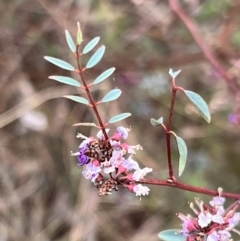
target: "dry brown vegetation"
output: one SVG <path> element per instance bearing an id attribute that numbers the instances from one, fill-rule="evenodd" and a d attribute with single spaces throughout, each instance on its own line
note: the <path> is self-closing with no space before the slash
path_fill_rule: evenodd
<path id="1" fill-rule="evenodd" d="M 105 119 L 122 112 L 132 112 L 132 117 L 119 124 L 132 127 L 129 142 L 133 144 L 141 144 L 145 150 L 137 154 L 136 159 L 145 166 L 152 167 L 154 177 L 163 179 L 167 177 L 165 136 L 163 130 L 151 126 L 149 119 L 162 117 L 167 118 L 170 99 L 170 78 L 168 74 L 168 68 L 183 69 L 177 80 L 182 87 L 200 93 L 209 104 L 212 115 L 212 124 L 206 124 L 195 112 L 184 96 L 179 95 L 172 128 L 187 142 L 189 153 L 187 168 L 182 178 L 185 182 L 214 189 L 220 186 L 227 192 L 240 192 L 239 178 L 240 172 L 239 125 L 229 122 L 229 114 L 239 112 L 240 40 L 240 2 L 232 0 L 206 0 L 180 1 L 182 9 L 173 8 L 174 1 L 156 0 L 147 1 L 141 0 L 71 0 L 67 1 L 29 0 L 1 0 L 0 7 L 0 134 L 0 241 L 52 240 L 69 241 L 97 241 L 104 240 L 125 241 L 158 240 L 157 233 L 166 228 L 178 228 L 180 223 L 175 215 L 176 212 L 190 212 L 187 202 L 193 199 L 195 194 L 164 187 L 151 187 L 150 195 L 140 200 L 123 188 L 109 197 L 99 198 L 94 186 L 82 177 L 81 170 L 76 164 L 76 159 L 69 154 L 77 149 L 80 141 L 75 138 L 77 131 L 89 135 L 95 135 L 96 129 L 71 127 L 75 122 L 93 122 L 92 112 L 84 106 L 59 97 L 65 94 L 76 93 L 76 89 L 56 83 L 46 77 L 53 74 L 72 75 L 48 63 L 43 58 L 44 54 L 60 58 L 75 64 L 74 59 L 65 41 L 64 29 L 68 29 L 74 36 L 76 32 L 76 22 L 80 20 L 85 43 L 95 36 L 101 36 L 101 43 L 106 44 L 106 53 L 102 61 L 95 67 L 86 73 L 87 79 L 91 80 L 99 75 L 104 70 L 113 66 L 117 68 L 113 78 L 106 81 L 93 90 L 97 99 L 112 88 L 118 87 L 124 91 L 119 101 L 101 106 L 101 114 Z M 187 23 L 180 20 L 182 10 L 187 17 Z M 173 149 L 175 166 L 178 158 L 176 149 Z M 206 200 L 210 197 L 200 196 Z M 193 24 L 194 28 L 187 26 Z"/>

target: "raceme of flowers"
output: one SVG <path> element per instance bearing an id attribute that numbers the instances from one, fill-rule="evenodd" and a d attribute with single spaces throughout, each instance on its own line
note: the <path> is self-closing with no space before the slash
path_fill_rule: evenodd
<path id="1" fill-rule="evenodd" d="M 129 129 L 119 126 L 114 134 L 106 140 L 101 129 L 97 134 L 96 137 L 87 137 L 78 133 L 77 138 L 83 139 L 83 140 L 79 147 L 79 151 L 71 154 L 78 156 L 78 166 L 84 166 L 85 169 L 82 173 L 85 178 L 91 180 L 99 190 L 98 194 L 101 196 L 111 194 L 112 190 L 117 191 L 119 184 L 127 188 L 138 196 L 144 196 L 149 194 L 150 189 L 147 187 L 136 183 L 148 173 L 152 171 L 152 168 L 144 167 L 146 168 L 141 169 L 138 164 L 133 158 L 137 150 L 142 150 L 141 145 L 131 146 L 121 140 L 127 140 Z M 110 129 L 106 129 L 107 134 Z"/>
<path id="2" fill-rule="evenodd" d="M 239 224 L 240 218 L 240 213 L 236 211 L 239 206 L 239 201 L 236 202 L 227 209 L 225 210 L 223 206 L 225 198 L 218 196 L 213 198 L 213 200 L 209 202 L 211 205 L 206 205 L 201 201 L 199 199 L 195 199 L 195 203 L 198 205 L 199 211 L 195 208 L 193 203 L 190 203 L 190 207 L 196 215 L 195 217 L 188 215 L 186 216 L 181 213 L 176 215 L 183 221 L 181 233 L 185 236 L 187 241 L 203 240 L 210 241 L 227 241 L 231 240 L 231 235 L 230 231 L 236 232 L 236 233 L 240 234 L 238 230 L 235 229 L 235 226 Z"/>

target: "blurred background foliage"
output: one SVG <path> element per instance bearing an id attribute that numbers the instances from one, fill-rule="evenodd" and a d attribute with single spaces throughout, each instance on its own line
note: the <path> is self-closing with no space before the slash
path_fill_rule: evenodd
<path id="1" fill-rule="evenodd" d="M 79 140 L 75 138 L 77 132 L 89 135 L 96 135 L 96 129 L 71 127 L 74 123 L 95 121 L 91 110 L 80 104 L 58 97 L 68 94 L 76 94 L 77 90 L 48 79 L 49 75 L 67 75 L 77 78 L 74 73 L 62 70 L 45 61 L 42 56 L 47 55 L 60 58 L 75 64 L 74 58 L 65 41 L 64 29 L 68 29 L 74 37 L 76 30 L 76 22 L 80 21 L 84 37 L 84 44 L 96 36 L 101 36 L 101 43 L 106 45 L 106 52 L 102 61 L 95 67 L 86 72 L 86 77 L 90 82 L 106 69 L 116 66 L 115 76 L 95 87 L 94 94 L 97 100 L 112 88 L 120 88 L 124 92 L 118 101 L 100 106 L 103 119 L 108 120 L 111 116 L 124 112 L 131 112 L 133 116 L 117 124 L 132 128 L 129 139 L 130 144 L 141 144 L 145 150 L 137 153 L 136 159 L 143 165 L 154 168 L 152 178 L 167 178 L 165 133 L 161 128 L 153 128 L 148 120 L 162 116 L 167 121 L 171 95 L 169 68 L 183 70 L 176 80 L 178 85 L 198 93 L 209 103 L 213 121 L 209 125 L 197 114 L 193 107 L 181 93 L 178 93 L 172 129 L 187 142 L 189 153 L 187 167 L 180 180 L 193 185 L 216 189 L 220 186 L 227 192 L 240 192 L 239 177 L 240 173 L 239 156 L 240 152 L 239 97 L 229 86 L 229 81 L 221 76 L 201 50 L 186 26 L 172 10 L 167 0 L 72 0 L 66 1 L 30 0 L 0 1 L 0 74 L 0 114 L 0 240 L 15 241 L 27 240 L 92 241 L 108 240 L 123 241 L 158 240 L 157 233 L 164 229 L 179 228 L 180 222 L 175 215 L 176 212 L 191 213 L 187 203 L 197 196 L 208 202 L 210 197 L 170 188 L 153 186 L 149 195 L 141 200 L 123 188 L 109 197 L 98 198 L 96 188 L 81 176 L 81 168 L 77 167 L 75 158 L 70 155 L 71 151 L 78 150 Z M 182 0 L 180 3 L 185 13 L 196 25 L 202 39 L 229 75 L 234 76 L 235 83 L 239 85 L 240 59 L 240 0 Z M 177 170 L 178 155 L 174 140 L 172 146 L 174 165 Z M 87 61 L 91 54 L 83 58 L 83 63 Z"/>

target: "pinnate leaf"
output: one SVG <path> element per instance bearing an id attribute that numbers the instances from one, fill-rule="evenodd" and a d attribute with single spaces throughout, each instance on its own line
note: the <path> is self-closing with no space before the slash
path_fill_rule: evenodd
<path id="1" fill-rule="evenodd" d="M 60 59 L 48 56 L 44 56 L 44 60 L 45 59 L 51 63 L 63 69 L 70 70 L 70 71 L 74 71 L 75 69 L 72 65 Z"/>
<path id="2" fill-rule="evenodd" d="M 64 97 L 72 100 L 76 102 L 84 104 L 89 105 L 89 101 L 86 99 L 85 98 L 73 95 L 64 95 L 66 96 L 62 96 Z"/>
<path id="3" fill-rule="evenodd" d="M 58 81 L 65 84 L 74 86 L 79 87 L 82 85 L 76 80 L 70 77 L 64 76 L 60 76 L 52 75 L 54 76 L 50 76 L 47 78 L 52 79 Z"/>
<path id="4" fill-rule="evenodd" d="M 112 123 L 120 121 L 132 115 L 130 114 L 132 113 L 124 113 L 117 115 L 113 117 L 109 120 L 109 123 Z"/>
<path id="5" fill-rule="evenodd" d="M 102 58 L 104 54 L 105 50 L 105 46 L 101 46 L 93 55 L 89 60 L 86 65 L 87 70 L 88 69 L 94 67 Z"/>
<path id="6" fill-rule="evenodd" d="M 206 121 L 206 122 L 210 123 L 211 119 L 210 112 L 208 106 L 201 96 L 194 92 L 188 90 L 184 90 L 184 92 L 185 94 L 195 107 L 202 116 Z"/>
<path id="7" fill-rule="evenodd" d="M 116 89 L 112 90 L 106 94 L 102 100 L 102 102 L 107 102 L 115 100 L 121 95 L 122 91 L 119 89 Z"/>
<path id="8" fill-rule="evenodd" d="M 115 70 L 117 68 L 113 67 L 109 69 L 108 69 L 101 74 L 94 80 L 93 84 L 96 84 L 101 82 L 108 78 Z"/>
<path id="9" fill-rule="evenodd" d="M 84 48 L 82 53 L 85 54 L 91 51 L 98 43 L 100 39 L 99 35 L 98 37 L 96 37 L 89 42 Z"/>
<path id="10" fill-rule="evenodd" d="M 158 236 L 161 240 L 166 241 L 186 241 L 186 237 L 182 234 L 180 232 L 182 231 L 178 229 L 169 229 L 171 230 L 166 230 L 159 233 Z"/>
<path id="11" fill-rule="evenodd" d="M 68 30 L 65 30 L 65 34 L 68 45 L 70 49 L 74 54 L 76 50 L 76 48 L 75 44 Z"/>

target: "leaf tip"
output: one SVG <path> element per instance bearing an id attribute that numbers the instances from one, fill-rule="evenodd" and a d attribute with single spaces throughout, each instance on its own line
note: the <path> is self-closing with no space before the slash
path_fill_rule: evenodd
<path id="1" fill-rule="evenodd" d="M 174 72 L 170 67 L 169 71 L 169 75 L 173 78 L 176 78 L 181 71 L 182 70 L 179 70 Z"/>

